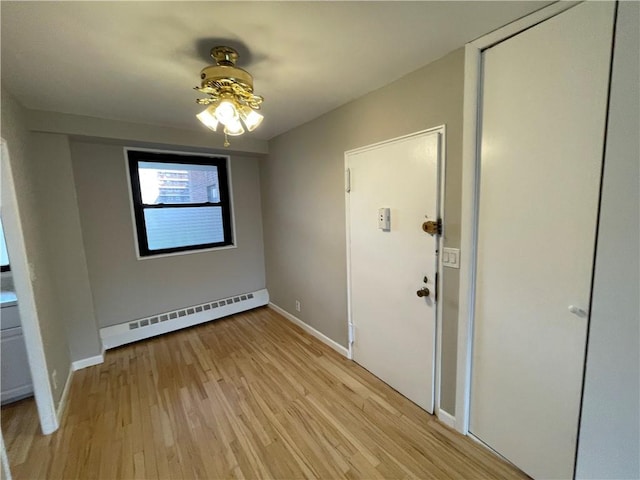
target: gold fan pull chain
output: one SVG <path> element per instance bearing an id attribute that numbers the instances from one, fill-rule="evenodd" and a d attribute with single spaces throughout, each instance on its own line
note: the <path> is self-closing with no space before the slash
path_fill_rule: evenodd
<path id="1" fill-rule="evenodd" d="M 228 140 L 227 134 L 225 132 L 225 138 L 224 147 L 229 147 L 230 145 L 229 141 Z"/>

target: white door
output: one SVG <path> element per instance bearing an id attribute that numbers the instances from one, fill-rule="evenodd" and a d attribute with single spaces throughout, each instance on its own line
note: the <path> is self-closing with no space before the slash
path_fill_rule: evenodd
<path id="1" fill-rule="evenodd" d="M 347 195 L 350 286 L 350 319 L 354 329 L 353 358 L 358 363 L 424 409 L 432 413 L 434 406 L 434 371 L 436 316 L 435 292 L 436 286 L 438 235 L 431 235 L 421 230 L 424 222 L 437 220 L 439 203 L 440 132 L 426 132 L 346 154 L 346 162 L 350 177 L 350 191 Z M 389 208 L 389 227 L 380 229 L 379 222 L 380 209 Z M 428 288 L 429 296 L 418 296 L 417 291 Z"/>
<path id="2" fill-rule="evenodd" d="M 473 344 L 470 419 L 470 432 L 534 478 L 572 478 L 578 428 L 603 149 L 614 2 L 586 2 L 484 51 L 483 57 L 483 90 L 476 302 Z"/>

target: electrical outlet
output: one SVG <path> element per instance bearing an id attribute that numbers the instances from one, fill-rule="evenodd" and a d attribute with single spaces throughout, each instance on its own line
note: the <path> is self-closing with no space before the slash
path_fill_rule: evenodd
<path id="1" fill-rule="evenodd" d="M 52 382 L 54 390 L 57 390 L 58 386 L 57 385 L 57 370 L 54 370 L 52 373 L 51 378 L 52 376 Z"/>
<path id="2" fill-rule="evenodd" d="M 295 308 L 297 312 L 300 312 L 301 310 L 301 306 L 300 301 L 296 300 L 295 303 Z"/>

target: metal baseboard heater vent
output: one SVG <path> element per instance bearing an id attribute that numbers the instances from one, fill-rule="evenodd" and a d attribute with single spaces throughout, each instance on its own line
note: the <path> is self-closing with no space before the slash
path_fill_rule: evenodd
<path id="1" fill-rule="evenodd" d="M 140 340 L 199 324 L 262 306 L 267 305 L 269 301 L 268 291 L 264 289 L 254 292 L 246 293 L 202 304 L 192 306 L 173 311 L 165 312 L 128 322 L 106 327 L 100 329 L 100 334 L 104 348 L 109 349 Z"/>

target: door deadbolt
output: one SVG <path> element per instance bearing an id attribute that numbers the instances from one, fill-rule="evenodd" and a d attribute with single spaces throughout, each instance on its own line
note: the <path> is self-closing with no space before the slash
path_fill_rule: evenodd
<path id="1" fill-rule="evenodd" d="M 422 226 L 422 230 L 427 233 L 431 235 L 436 235 L 436 234 L 440 235 L 442 232 L 442 224 L 441 220 L 436 220 L 438 221 L 429 221 L 423 222 Z"/>
<path id="2" fill-rule="evenodd" d="M 420 297 L 428 297 L 430 294 L 430 292 L 429 288 L 425 287 L 423 287 L 417 291 L 417 296 Z"/>

